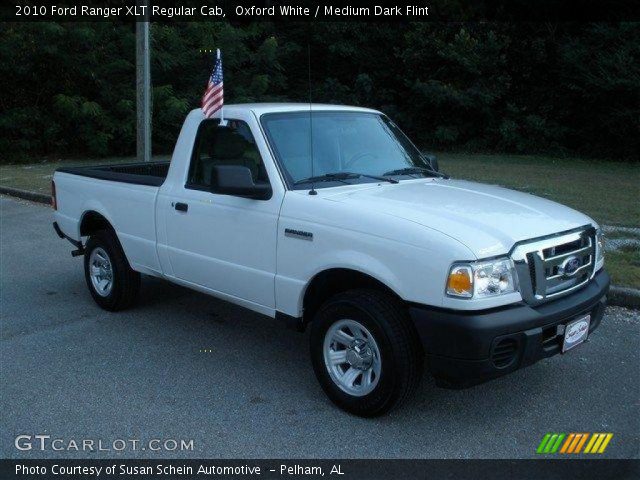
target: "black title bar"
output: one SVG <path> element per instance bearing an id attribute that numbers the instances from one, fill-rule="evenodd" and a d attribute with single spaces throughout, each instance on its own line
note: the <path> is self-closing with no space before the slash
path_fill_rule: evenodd
<path id="1" fill-rule="evenodd" d="M 338 460 L 285 459 L 281 460 L 142 460 L 124 459 L 99 460 L 0 460 L 0 476 L 3 480 L 14 479 L 47 479 L 52 478 L 61 480 L 92 479 L 110 480 L 117 479 L 169 479 L 244 478 L 280 479 L 297 477 L 349 480 L 354 479 L 390 479 L 405 478 L 438 479 L 450 478 L 458 480 L 473 479 L 572 479 L 637 479 L 640 474 L 640 462 L 636 460 L 549 460 Z"/>
<path id="2" fill-rule="evenodd" d="M 180 2 L 167 0 L 151 0 L 147 8 L 132 1 L 116 0 L 94 0 L 49 2 L 45 0 L 17 0 L 0 7 L 0 18 L 4 21 L 22 22 L 53 21 L 63 22 L 114 21 L 192 22 L 197 21 L 220 22 L 250 22 L 323 21 L 406 22 L 449 21 L 456 22 L 479 21 L 536 22 L 556 21 L 560 22 L 581 21 L 635 21 L 640 19 L 640 2 L 632 0 L 459 0 L 263 0 L 185 0 Z"/>

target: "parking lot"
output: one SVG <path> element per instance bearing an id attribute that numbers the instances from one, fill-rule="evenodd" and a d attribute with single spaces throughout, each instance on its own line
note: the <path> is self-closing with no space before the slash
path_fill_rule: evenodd
<path id="1" fill-rule="evenodd" d="M 565 355 L 551 358 L 498 380 L 463 391 L 440 390 L 426 375 L 413 401 L 401 409 L 381 418 L 366 420 L 341 412 L 329 402 L 315 380 L 308 355 L 308 335 L 289 331 L 277 322 L 207 296 L 145 276 L 139 306 L 121 314 L 102 311 L 93 302 L 85 286 L 81 258 L 70 257 L 71 245 L 54 235 L 50 208 L 4 197 L 0 199 L 0 300 L 1 304 L 0 357 L 0 452 L 3 458 L 63 457 L 68 458 L 161 458 L 167 456 L 189 458 L 486 458 L 534 458 L 536 448 L 546 432 L 610 432 L 614 434 L 604 457 L 640 458 L 640 312 L 612 307 L 590 341 Z M 144 446 L 149 439 L 193 440 L 193 450 L 77 451 L 73 449 L 18 450 L 14 444 L 17 435 L 46 435 L 64 440 L 57 446 L 69 446 L 69 440 L 94 439 L 112 447 L 114 439 L 139 439 Z"/>

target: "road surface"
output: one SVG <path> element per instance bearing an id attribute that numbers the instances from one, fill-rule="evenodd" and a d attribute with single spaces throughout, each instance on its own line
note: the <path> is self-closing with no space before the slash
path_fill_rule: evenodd
<path id="1" fill-rule="evenodd" d="M 518 458 L 535 457 L 536 447 L 546 432 L 612 432 L 614 436 L 603 457 L 638 457 L 640 422 L 640 312 L 611 307 L 593 338 L 567 355 L 551 358 L 497 380 L 465 391 L 440 390 L 426 375 L 412 403 L 388 416 L 366 421 L 337 410 L 324 396 L 309 365 L 308 335 L 289 331 L 277 322 L 207 296 L 145 276 L 139 306 L 121 314 L 102 311 L 92 301 L 84 281 L 81 258 L 70 257 L 71 245 L 53 234 L 51 210 L 44 206 L 0 197 L 0 294 L 1 308 L 0 343 L 0 453 L 3 458 L 160 458 L 165 457 L 188 458 Z M 82 440 L 102 441 L 103 452 L 82 450 Z M 17 435 L 31 436 L 18 442 L 24 448 L 31 443 L 32 450 L 19 450 L 15 445 Z M 43 451 L 34 435 L 49 435 Z M 186 449 L 176 448 L 166 440 L 185 441 Z M 122 445 L 115 440 L 125 440 L 128 445 L 122 453 L 115 451 Z M 171 449 L 155 451 L 150 446 Z M 133 451 L 131 440 L 139 440 Z"/>

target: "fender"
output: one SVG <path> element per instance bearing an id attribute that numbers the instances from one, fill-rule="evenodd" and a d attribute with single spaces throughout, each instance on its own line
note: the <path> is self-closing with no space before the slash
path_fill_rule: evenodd
<path id="1" fill-rule="evenodd" d="M 93 212 L 98 214 L 105 218 L 112 227 L 117 235 L 118 231 L 117 227 L 114 223 L 112 216 L 108 213 L 106 208 L 99 200 L 95 199 L 89 199 L 83 202 L 81 210 L 82 212 L 78 221 L 76 229 L 77 239 L 81 241 L 81 234 L 80 229 L 86 215 Z"/>
<path id="2" fill-rule="evenodd" d="M 276 306 L 277 310 L 295 317 L 302 317 L 304 297 L 309 286 L 318 275 L 328 270 L 339 269 L 349 270 L 369 276 L 385 286 L 401 298 L 400 292 L 402 291 L 401 282 L 397 275 L 386 265 L 375 258 L 361 251 L 349 250 L 328 252 L 314 259 L 314 266 L 305 280 L 290 278 L 276 275 Z"/>

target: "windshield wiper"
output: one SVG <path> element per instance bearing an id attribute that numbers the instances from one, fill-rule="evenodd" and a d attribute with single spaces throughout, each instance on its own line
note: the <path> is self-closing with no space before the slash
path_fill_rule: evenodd
<path id="1" fill-rule="evenodd" d="M 309 183 L 323 182 L 332 181 L 343 181 L 350 178 L 357 178 L 352 174 L 344 172 L 338 172 L 336 173 L 329 173 L 322 175 L 309 177 L 297 181 L 292 185 L 297 185 Z"/>
<path id="2" fill-rule="evenodd" d="M 329 173 L 322 175 L 310 177 L 296 181 L 293 185 L 297 185 L 309 183 L 333 181 L 343 181 L 360 177 L 365 177 L 394 184 L 399 183 L 398 180 L 393 179 L 382 176 L 371 175 L 362 173 L 348 172 L 337 172 L 333 173 Z"/>
<path id="3" fill-rule="evenodd" d="M 383 174 L 386 176 L 401 175 L 409 175 L 419 173 L 428 173 L 434 176 L 440 177 L 446 179 L 451 178 L 447 175 L 424 167 L 414 166 L 412 167 L 407 167 L 399 169 L 389 171 Z"/>

